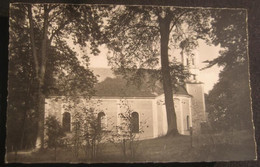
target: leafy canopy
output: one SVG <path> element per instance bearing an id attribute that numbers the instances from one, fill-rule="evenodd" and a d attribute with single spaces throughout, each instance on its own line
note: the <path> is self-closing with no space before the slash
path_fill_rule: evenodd
<path id="1" fill-rule="evenodd" d="M 192 53 L 192 52 L 198 45 L 198 39 L 210 40 L 209 39 L 208 33 L 210 33 L 211 23 L 212 19 L 208 10 L 202 9 L 195 9 L 171 7 L 141 6 L 117 6 L 112 10 L 110 12 L 110 16 L 107 21 L 108 23 L 106 28 L 107 46 L 112 52 L 108 58 L 110 64 L 117 73 L 122 74 L 129 81 L 136 81 L 138 86 L 139 84 L 145 82 L 142 77 L 146 75 L 148 69 L 156 79 L 162 81 L 161 66 L 160 64 L 161 60 L 160 42 L 161 36 L 161 29 L 159 23 L 161 18 L 169 16 L 170 20 L 169 49 L 168 49 L 171 54 L 176 49 L 182 50 L 182 53 L 187 55 Z M 169 67 L 171 74 L 173 87 L 176 83 L 180 84 L 184 84 L 184 80 L 189 77 L 188 71 L 179 63 L 176 60 L 177 55 L 169 55 L 170 62 Z"/>

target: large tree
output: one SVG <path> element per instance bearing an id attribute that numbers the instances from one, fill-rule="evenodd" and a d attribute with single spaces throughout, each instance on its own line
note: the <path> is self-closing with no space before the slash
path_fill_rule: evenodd
<path id="1" fill-rule="evenodd" d="M 175 61 L 169 53 L 169 49 L 172 53 L 174 49 L 179 48 L 183 50 L 184 54 L 189 54 L 198 44 L 198 39 L 205 39 L 209 31 L 211 19 L 209 11 L 204 9 L 194 9 L 188 8 L 168 7 L 134 6 L 116 6 L 110 14 L 112 16 L 107 20 L 108 40 L 108 47 L 113 51 L 113 55 L 109 57 L 109 61 L 113 68 L 126 77 L 128 70 L 137 75 L 142 76 L 140 70 L 145 69 L 160 69 L 160 78 L 163 82 L 163 86 L 167 116 L 168 128 L 167 134 L 174 134 L 178 133 L 177 129 L 176 116 L 173 101 L 173 86 L 177 84 L 178 81 L 183 81 L 185 77 L 179 76 L 182 80 L 178 79 L 178 69 L 176 73 L 170 71 L 174 71 L 174 67 L 170 65 Z M 180 72 L 184 70 L 179 70 Z"/>
<path id="2" fill-rule="evenodd" d="M 96 78 L 88 68 L 89 56 L 83 55 L 80 60 L 76 52 L 74 52 L 67 41 L 69 39 L 81 47 L 85 47 L 88 44 L 92 53 L 97 55 L 98 51 L 99 39 L 101 39 L 100 26 L 102 23 L 97 14 L 99 9 L 95 6 L 82 6 L 47 4 L 12 4 L 10 10 L 10 64 L 14 64 L 10 69 L 10 73 L 9 86 L 10 94 L 14 94 L 18 92 L 18 88 L 12 88 L 12 84 L 19 83 L 25 87 L 20 88 L 22 91 L 21 96 L 21 104 L 18 104 L 13 100 L 9 102 L 9 106 L 8 114 L 11 115 L 12 109 L 19 108 L 23 103 L 27 104 L 28 110 L 35 112 L 35 120 L 37 123 L 37 141 L 38 147 L 43 147 L 44 133 L 43 135 L 44 125 L 44 113 L 45 97 L 53 93 L 74 96 L 79 94 L 88 98 L 94 93 L 94 85 Z M 19 79 L 16 73 L 21 73 L 24 80 Z M 23 89 L 26 87 L 33 89 L 27 91 L 29 96 L 25 94 L 26 90 Z M 14 124 L 17 118 L 13 117 L 13 120 L 8 120 Z M 20 108 L 21 112 L 24 110 Z"/>
<path id="3" fill-rule="evenodd" d="M 214 18 L 213 27 L 213 34 L 212 38 L 215 45 L 219 44 L 223 48 L 216 59 L 209 61 L 208 68 L 216 64 L 224 68 L 219 75 L 219 81 L 214 86 L 207 97 L 207 109 L 211 121 L 215 128 L 219 130 L 227 129 L 227 127 L 239 129 L 246 128 L 252 129 L 251 113 L 250 106 L 249 72 L 248 63 L 248 53 L 247 49 L 248 45 L 247 40 L 246 10 L 215 10 L 212 16 Z"/>
<path id="4" fill-rule="evenodd" d="M 10 30 L 9 34 L 10 38 L 9 53 L 9 75 L 8 88 L 9 86 L 7 121 L 7 149 L 13 148 L 16 149 L 21 148 L 30 147 L 32 139 L 34 140 L 36 132 L 35 126 L 37 126 L 36 120 L 36 114 L 31 110 L 34 103 L 34 97 L 32 92 L 36 90 L 34 85 L 35 79 L 31 78 L 34 74 L 32 65 L 34 60 L 30 59 L 29 42 L 23 42 L 29 40 L 28 35 L 28 31 L 26 27 L 26 17 L 23 13 L 26 9 L 21 9 L 13 6 L 11 9 L 10 26 Z"/>

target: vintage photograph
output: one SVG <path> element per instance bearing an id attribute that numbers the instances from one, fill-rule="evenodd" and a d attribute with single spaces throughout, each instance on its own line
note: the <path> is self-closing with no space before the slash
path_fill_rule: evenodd
<path id="1" fill-rule="evenodd" d="M 6 163 L 71 163 L 152 162 L 184 162 L 239 161 L 256 159 L 256 148 L 252 116 L 250 92 L 248 49 L 247 10 L 227 8 L 203 8 L 167 6 L 91 5 L 14 3 L 10 5 L 8 95 L 7 116 Z"/>

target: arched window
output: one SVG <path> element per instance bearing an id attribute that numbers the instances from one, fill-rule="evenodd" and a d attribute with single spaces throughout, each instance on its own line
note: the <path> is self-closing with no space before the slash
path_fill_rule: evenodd
<path id="1" fill-rule="evenodd" d="M 194 74 L 190 75 L 194 78 L 191 79 L 196 80 L 196 75 Z"/>
<path id="2" fill-rule="evenodd" d="M 188 115 L 187 115 L 186 119 L 187 123 L 187 130 L 191 129 L 190 128 L 190 119 Z"/>
<path id="3" fill-rule="evenodd" d="M 63 115 L 62 123 L 64 131 L 67 132 L 69 132 L 71 128 L 71 116 L 69 112 L 64 112 Z"/>
<path id="4" fill-rule="evenodd" d="M 106 120 L 105 116 L 106 116 L 104 112 L 100 112 L 99 114 L 98 112 L 98 119 L 97 117 L 98 121 L 98 125 L 100 130 L 102 130 L 106 128 Z"/>
<path id="5" fill-rule="evenodd" d="M 132 120 L 131 123 L 131 131 L 134 133 L 139 133 L 139 114 L 137 112 L 133 112 L 131 115 Z"/>
<path id="6" fill-rule="evenodd" d="M 189 65 L 189 60 L 190 59 L 186 58 L 186 62 L 188 63 L 186 63 L 188 67 Z"/>

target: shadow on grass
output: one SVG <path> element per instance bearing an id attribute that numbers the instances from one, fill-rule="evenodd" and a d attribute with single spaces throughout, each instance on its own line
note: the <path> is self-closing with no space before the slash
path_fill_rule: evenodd
<path id="1" fill-rule="evenodd" d="M 76 163 L 89 163 L 112 162 L 181 162 L 222 161 L 233 160 L 231 161 L 242 160 L 253 160 L 255 157 L 255 148 L 252 136 L 244 132 L 239 132 L 231 135 L 226 133 L 222 134 L 207 134 L 193 137 L 193 145 L 191 148 L 191 140 L 190 136 L 184 136 L 180 135 L 160 137 L 159 138 L 140 141 L 134 158 L 124 157 L 120 147 L 116 147 L 114 144 L 108 143 L 104 143 L 99 151 L 97 158 L 93 160 L 88 160 L 83 150 L 80 150 L 79 156 L 75 157 L 70 149 L 63 149 L 61 148 L 57 150 L 57 156 L 55 162 L 54 150 L 48 149 L 35 152 L 18 152 L 17 156 L 13 153 L 7 153 L 7 161 L 10 163 L 16 162 L 33 163 L 56 162 L 69 163 L 69 162 Z"/>

